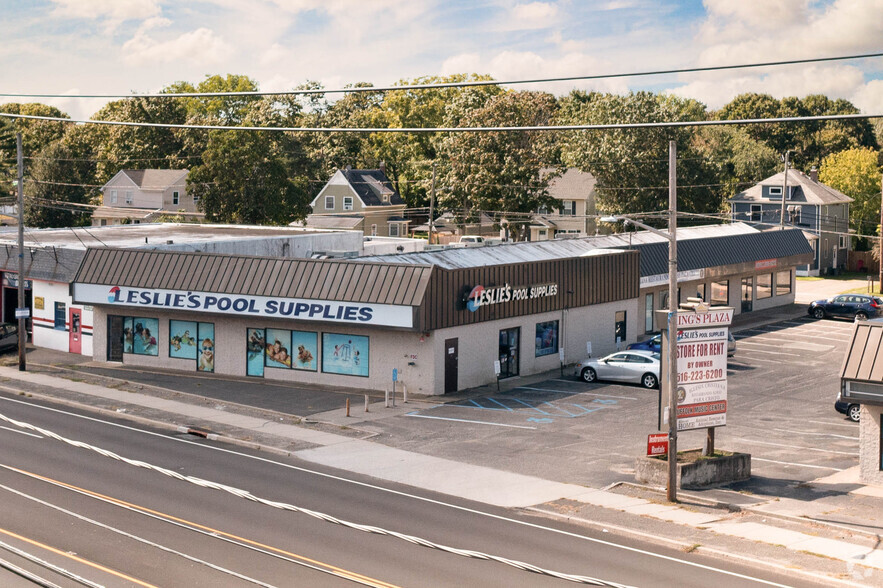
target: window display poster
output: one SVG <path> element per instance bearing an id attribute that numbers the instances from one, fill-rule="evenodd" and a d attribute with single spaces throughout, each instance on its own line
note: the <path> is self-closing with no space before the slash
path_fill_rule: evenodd
<path id="1" fill-rule="evenodd" d="M 159 319 L 153 318 L 140 318 L 136 317 L 132 319 L 133 323 L 133 353 L 136 354 L 158 356 L 158 351 L 157 340 Z"/>
<path id="2" fill-rule="evenodd" d="M 214 367 L 215 355 L 214 350 L 215 344 L 214 327 L 214 323 L 198 323 L 198 332 L 197 341 L 199 345 L 199 355 L 197 365 L 197 370 L 205 372 L 214 372 Z"/>
<path id="3" fill-rule="evenodd" d="M 323 333 L 322 364 L 322 372 L 367 377 L 369 373 L 369 338 L 364 336 L 358 336 L 342 334 Z"/>
<path id="4" fill-rule="evenodd" d="M 197 342 L 197 322 L 169 320 L 169 356 L 175 358 L 189 359 L 196 360 L 198 355 Z"/>
<path id="5" fill-rule="evenodd" d="M 266 345 L 266 337 L 264 329 L 247 328 L 247 370 L 246 372 L 248 376 L 257 376 L 262 377 L 264 374 L 264 357 Z"/>
<path id="6" fill-rule="evenodd" d="M 134 353 L 134 325 L 132 317 L 123 317 L 123 353 Z"/>
<path id="7" fill-rule="evenodd" d="M 311 332 L 291 331 L 291 337 L 292 361 L 291 366 L 295 369 L 313 371 L 317 371 L 318 345 L 318 336 L 316 332 Z"/>
<path id="8" fill-rule="evenodd" d="M 291 357 L 291 331 L 278 329 L 266 329 L 265 362 L 266 367 L 287 368 L 291 368 L 292 364 Z"/>
<path id="9" fill-rule="evenodd" d="M 558 348 L 558 321 L 550 321 L 536 324 L 536 347 L 535 356 L 538 357 L 556 353 Z"/>

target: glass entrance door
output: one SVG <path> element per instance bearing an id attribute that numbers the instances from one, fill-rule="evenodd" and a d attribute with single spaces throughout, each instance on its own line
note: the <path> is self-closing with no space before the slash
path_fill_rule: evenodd
<path id="1" fill-rule="evenodd" d="M 514 328 L 506 329 L 499 331 L 499 350 L 500 372 L 500 378 L 506 378 L 519 375 L 519 350 L 520 330 L 519 326 Z"/>
<path id="2" fill-rule="evenodd" d="M 753 277 L 743 277 L 741 281 L 741 312 L 752 312 L 753 288 Z"/>

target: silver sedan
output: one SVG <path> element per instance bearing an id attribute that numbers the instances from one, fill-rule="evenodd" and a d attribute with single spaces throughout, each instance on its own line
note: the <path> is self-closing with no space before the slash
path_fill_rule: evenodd
<path id="1" fill-rule="evenodd" d="M 574 375 L 589 383 L 599 380 L 605 380 L 638 383 L 647 388 L 655 388 L 659 385 L 660 363 L 660 355 L 655 352 L 639 350 L 629 350 L 614 353 L 602 358 L 597 359 L 587 358 L 576 365 Z"/>

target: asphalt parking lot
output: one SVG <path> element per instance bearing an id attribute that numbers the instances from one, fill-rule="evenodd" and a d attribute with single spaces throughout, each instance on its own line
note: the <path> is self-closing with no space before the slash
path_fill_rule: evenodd
<path id="1" fill-rule="evenodd" d="M 634 458 L 645 451 L 647 434 L 658 431 L 658 391 L 637 386 L 605 383 L 586 384 L 566 373 L 564 378 L 552 378 L 499 393 L 481 395 L 409 412 L 401 417 L 372 421 L 367 427 L 382 435 L 384 442 L 444 457 L 595 487 L 632 479 Z M 738 351 L 728 364 L 728 425 L 716 431 L 717 448 L 752 453 L 751 492 L 760 493 L 830 475 L 858 464 L 858 426 L 832 409 L 839 384 L 839 370 L 852 328 L 852 322 L 799 318 L 737 332 Z M 680 433 L 680 449 L 702 447 L 705 430 Z"/>

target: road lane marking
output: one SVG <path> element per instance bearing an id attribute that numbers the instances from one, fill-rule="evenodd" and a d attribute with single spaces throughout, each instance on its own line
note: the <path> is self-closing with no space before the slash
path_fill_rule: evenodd
<path id="1" fill-rule="evenodd" d="M 754 440 L 742 438 L 745 442 L 758 444 L 791 448 L 797 448 L 797 449 L 836 454 L 858 457 L 859 453 L 831 450 L 784 444 Z"/>
<path id="2" fill-rule="evenodd" d="M 805 464 L 772 460 L 767 459 L 759 458 L 752 456 L 752 461 L 758 461 L 778 464 L 798 467 L 820 469 L 832 470 L 837 471 L 844 471 L 843 469 L 834 467 Z"/>
<path id="3" fill-rule="evenodd" d="M 0 426 L 0 429 L 3 429 L 12 432 L 40 439 L 44 439 L 41 435 L 19 430 L 4 426 Z"/>
<path id="4" fill-rule="evenodd" d="M 467 419 L 463 419 L 433 416 L 421 414 L 415 412 L 413 413 L 407 413 L 404 415 L 410 417 L 459 422 L 494 426 L 525 429 L 536 430 L 537 427 L 529 426 L 515 425 L 472 420 Z"/>
<path id="5" fill-rule="evenodd" d="M 214 537 L 237 544 L 239 542 L 266 554 L 278 557 L 284 556 L 284 560 L 318 571 L 378 588 L 397 588 L 396 585 L 379 580 L 304 556 L 201 524 L 179 517 L 132 503 L 25 470 L 0 463 L 0 467 L 83 495 L 164 521 L 191 528 Z M 141 584 L 148 587 L 157 588 L 147 584 Z"/>
<path id="6" fill-rule="evenodd" d="M 771 429 L 776 431 L 783 432 L 792 433 L 800 435 L 827 436 L 844 439 L 859 441 L 859 437 L 848 436 L 835 434 L 831 433 L 820 433 L 803 431 L 799 431 L 780 429 Z"/>
<path id="7" fill-rule="evenodd" d="M 55 548 L 43 543 L 28 538 L 5 529 L 0 528 L 0 533 L 58 555 L 117 577 L 134 583 L 145 588 L 159 588 L 158 586 L 142 581 L 115 570 L 64 551 Z"/>

